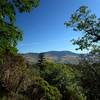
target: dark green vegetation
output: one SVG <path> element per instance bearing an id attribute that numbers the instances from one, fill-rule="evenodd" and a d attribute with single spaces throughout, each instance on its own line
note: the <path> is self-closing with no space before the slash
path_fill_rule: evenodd
<path id="1" fill-rule="evenodd" d="M 99 96 L 100 91 L 100 87 L 99 89 L 100 83 L 100 63 L 91 63 L 89 58 L 87 61 L 86 57 L 81 59 L 80 64 L 78 65 L 57 64 L 55 63 L 47 62 L 43 56 L 39 56 L 39 62 L 36 64 L 31 65 L 25 62 L 23 58 L 20 55 L 14 56 L 10 54 L 5 58 L 8 58 L 10 60 L 5 59 L 5 64 L 2 64 L 0 67 L 1 71 L 0 72 L 0 100 L 99 100 L 100 98 L 100 94 Z"/>
<path id="2" fill-rule="evenodd" d="M 21 12 L 19 13 L 30 12 L 31 9 L 38 6 L 39 0 L 0 0 L 0 58 L 3 63 L 3 57 L 1 56 L 9 52 L 10 53 L 15 54 L 17 53 L 17 49 L 16 46 L 18 42 L 18 41 L 22 40 L 22 33 L 20 29 L 15 25 L 16 15 L 16 11 L 17 11 Z"/>
<path id="3" fill-rule="evenodd" d="M 0 100 L 100 100 L 100 63 L 99 61 L 95 62 L 94 57 L 92 60 L 91 57 L 83 57 L 80 61 L 79 65 L 75 65 L 59 64 L 53 63 L 45 59 L 43 52 L 39 55 L 39 59 L 37 64 L 30 65 L 30 64 L 25 62 L 24 58 L 18 54 L 17 55 L 17 50 L 16 46 L 18 42 L 18 41 L 22 39 L 22 33 L 19 28 L 15 25 L 16 14 L 16 10 L 17 10 L 21 13 L 26 12 L 30 12 L 31 9 L 38 6 L 39 1 L 37 0 L 29 0 L 31 1 L 23 0 L 2 0 L 4 1 L 0 1 Z M 88 40 L 92 40 L 91 44 L 95 42 L 97 43 L 100 39 L 99 40 L 100 28 L 100 22 L 99 18 L 96 22 L 94 20 L 95 16 L 90 15 L 89 17 L 87 12 L 86 7 L 81 7 L 79 10 L 78 14 L 84 18 L 83 14 L 84 15 L 86 15 L 88 21 L 86 23 L 81 23 L 84 21 L 79 17 L 79 18 L 76 17 L 72 19 L 71 24 L 74 24 L 73 21 L 76 22 L 76 26 L 78 30 L 82 30 L 86 32 L 86 28 L 91 30 L 88 31 L 91 33 L 86 33 L 87 35 L 82 39 L 85 41 L 79 43 L 83 43 L 86 42 L 86 46 L 82 45 L 80 44 L 80 49 L 86 48 L 91 45 L 87 45 L 88 41 L 84 40 L 84 39 L 88 38 Z M 99 47 L 100 46 L 96 45 L 98 49 L 94 49 L 99 52 Z M 91 31 L 93 31 L 95 26 L 95 33 L 92 34 Z M 84 24 L 88 26 L 89 24 L 89 29 L 88 27 L 84 27 L 83 28 Z M 90 28 L 93 27 L 93 30 Z M 98 36 L 94 35 L 97 34 Z M 67 25 L 69 25 L 68 22 Z M 77 23 L 78 20 L 78 25 Z M 98 54 L 100 53 L 95 53 Z"/>
<path id="4" fill-rule="evenodd" d="M 39 62 L 39 64 L 30 65 L 26 65 L 23 58 L 20 56 L 15 56 L 9 55 L 9 62 L 7 62 L 1 66 L 0 80 L 1 88 L 0 90 L 1 94 L 1 100 L 64 100 L 73 98 L 76 100 L 85 100 L 85 98 L 83 90 L 81 86 L 79 86 L 79 82 L 78 82 L 80 75 L 78 71 L 79 70 L 74 70 L 70 67 L 66 65 L 61 64 L 57 64 L 45 62 L 43 63 Z M 43 68 L 40 68 L 41 67 Z"/>

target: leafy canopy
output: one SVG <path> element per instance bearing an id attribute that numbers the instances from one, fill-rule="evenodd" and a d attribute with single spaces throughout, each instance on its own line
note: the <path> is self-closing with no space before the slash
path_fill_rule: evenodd
<path id="1" fill-rule="evenodd" d="M 22 40 L 22 33 L 20 29 L 15 25 L 16 15 L 16 11 L 19 11 L 21 13 L 26 12 L 30 12 L 32 8 L 34 8 L 38 6 L 39 2 L 39 0 L 0 0 L 0 54 L 5 53 L 3 52 L 8 52 L 8 51 L 12 53 L 16 53 L 17 51 L 16 46 L 18 42 L 18 41 Z"/>
<path id="2" fill-rule="evenodd" d="M 99 47 L 100 50 L 100 43 L 99 45 L 100 41 L 100 18 L 97 18 L 95 14 L 91 14 L 91 12 L 88 8 L 87 6 L 81 6 L 80 8 L 76 10 L 76 12 L 72 14 L 69 21 L 65 22 L 65 24 L 68 28 L 69 27 L 73 28 L 74 31 L 79 31 L 83 33 L 83 36 L 82 37 L 77 39 L 77 40 L 72 39 L 74 40 L 72 40 L 74 45 L 75 45 L 75 44 L 79 46 L 80 47 L 76 49 L 81 49 L 81 50 L 85 49 L 89 49 L 91 47 L 95 45 L 95 46 Z"/>
<path id="3" fill-rule="evenodd" d="M 45 63 L 45 67 L 46 66 L 44 70 L 41 71 L 41 77 L 45 78 L 43 79 L 45 80 L 51 85 L 58 88 L 61 94 L 62 94 L 62 99 L 60 100 L 86 100 L 86 96 L 84 94 L 83 90 L 79 84 L 80 76 L 80 74 L 78 70 L 70 68 L 72 67 L 64 64 L 63 64 L 47 63 L 49 62 Z"/>

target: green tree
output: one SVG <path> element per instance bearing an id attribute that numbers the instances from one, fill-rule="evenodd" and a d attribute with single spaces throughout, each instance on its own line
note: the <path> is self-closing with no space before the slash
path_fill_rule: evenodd
<path id="1" fill-rule="evenodd" d="M 1 65 L 0 67 L 1 71 L 0 72 L 0 100 L 41 100 L 39 99 L 48 100 L 60 100 L 62 96 L 60 93 L 60 92 L 56 87 L 52 86 L 46 81 L 37 74 L 36 75 L 36 71 L 33 71 L 31 67 L 26 66 L 26 65 L 24 60 L 25 59 L 20 56 L 16 55 L 15 56 L 13 55 L 8 55 L 9 61 L 5 61 L 6 63 Z"/>
<path id="2" fill-rule="evenodd" d="M 28 96 L 30 99 L 31 100 L 61 100 L 62 95 L 61 95 L 59 90 L 57 88 L 50 85 L 49 84 L 48 82 L 41 78 L 37 77 L 37 78 L 33 80 L 33 84 L 27 87 L 26 91 L 24 91 L 24 95 Z"/>
<path id="3" fill-rule="evenodd" d="M 43 70 L 45 66 L 46 59 L 45 58 L 45 54 L 44 53 L 40 53 L 38 57 L 38 61 L 37 65 L 38 65 L 40 70 Z"/>
<path id="4" fill-rule="evenodd" d="M 80 47 L 76 49 L 81 49 L 81 50 L 85 49 L 89 49 L 90 47 L 94 46 L 94 45 L 98 47 L 100 51 L 100 43 L 99 45 L 100 41 L 100 18 L 97 18 L 95 14 L 92 14 L 90 10 L 89 10 L 87 6 L 81 6 L 80 8 L 76 10 L 76 12 L 72 14 L 70 20 L 66 22 L 65 23 L 66 26 L 68 27 L 72 27 L 74 31 L 79 31 L 83 33 L 84 35 L 80 38 L 79 38 L 76 40 L 73 39 L 72 42 L 73 40 L 73 44 L 75 44 L 79 46 Z"/>
<path id="5" fill-rule="evenodd" d="M 100 98 L 100 89 L 98 88 L 100 85 L 100 69 L 99 71 L 100 67 L 99 68 L 100 64 L 99 62 L 100 56 L 100 18 L 97 18 L 95 14 L 91 14 L 91 12 L 88 8 L 87 6 L 82 6 L 78 9 L 77 9 L 75 13 L 71 15 L 70 21 L 64 23 L 68 27 L 72 27 L 75 31 L 79 31 L 83 33 L 83 37 L 79 38 L 77 39 L 79 40 L 74 40 L 73 38 L 72 42 L 73 40 L 73 44 L 75 44 L 79 46 L 80 47 L 76 49 L 82 49 L 80 50 L 86 49 L 90 49 L 91 51 L 91 52 L 88 56 L 87 58 L 86 55 L 82 56 L 80 61 L 82 61 L 79 64 L 79 68 L 78 68 L 81 74 L 81 81 L 80 81 L 82 86 L 84 89 L 85 93 L 87 97 L 87 100 L 99 100 Z M 90 55 L 91 53 L 92 55 L 92 56 Z M 93 55 L 94 54 L 96 55 Z"/>
<path id="6" fill-rule="evenodd" d="M 69 66 L 63 64 L 59 64 L 50 63 L 46 64 L 47 67 L 45 68 L 41 74 L 42 77 L 51 85 L 57 87 L 62 95 L 62 99 L 60 100 L 86 100 L 86 98 L 83 91 L 82 87 L 80 86 L 78 82 L 79 82 L 80 78 L 79 78 L 80 76 L 78 71 L 74 69 L 74 70 Z"/>
<path id="7" fill-rule="evenodd" d="M 82 54 L 81 59 L 79 65 L 76 66 L 76 68 L 80 71 L 81 75 L 80 82 L 81 85 L 84 89 L 86 97 L 87 95 L 87 100 L 99 100 L 100 98 L 100 87 L 99 89 L 100 83 L 100 62 L 97 61 L 96 64 L 94 61 L 95 59 L 91 61 L 91 59 L 92 59 L 94 58 L 90 56 L 90 59 L 88 54 L 87 57 L 88 55 L 88 60 L 85 54 L 85 56 L 83 55 Z"/>
<path id="8" fill-rule="evenodd" d="M 18 42 L 18 41 L 22 40 L 22 31 L 15 25 L 16 15 L 16 11 L 19 11 L 20 13 L 29 12 L 32 10 L 30 9 L 37 7 L 39 3 L 39 0 L 0 0 L 0 58 L 2 61 L 1 57 L 2 59 L 2 54 L 6 52 L 9 52 L 15 54 L 17 51 L 16 46 Z"/>

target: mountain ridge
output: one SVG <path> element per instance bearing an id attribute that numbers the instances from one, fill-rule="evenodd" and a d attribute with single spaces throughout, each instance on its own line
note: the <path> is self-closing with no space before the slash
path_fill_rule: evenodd
<path id="1" fill-rule="evenodd" d="M 44 53 L 45 57 L 47 60 L 52 62 L 59 63 L 73 64 L 77 64 L 79 62 L 78 59 L 80 55 L 80 54 L 75 53 L 70 51 L 49 51 L 45 52 L 40 52 L 43 53 Z M 31 53 L 26 53 L 20 54 L 25 58 L 26 62 L 31 63 L 37 63 L 38 59 L 38 56 L 40 53 L 35 53 L 29 52 Z"/>

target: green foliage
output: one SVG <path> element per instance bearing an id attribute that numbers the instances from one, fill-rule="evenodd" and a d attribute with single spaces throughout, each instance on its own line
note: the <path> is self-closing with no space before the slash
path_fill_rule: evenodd
<path id="1" fill-rule="evenodd" d="M 42 73 L 42 77 L 44 77 L 44 79 L 52 85 L 57 87 L 60 91 L 62 95 L 62 100 L 68 100 L 72 99 L 77 100 L 86 100 L 86 98 L 81 87 L 80 88 L 78 81 L 79 83 L 79 77 L 80 75 L 78 71 L 76 70 L 74 70 L 70 67 L 66 65 L 60 64 L 47 63 L 46 67 L 47 66 Z"/>
<path id="2" fill-rule="evenodd" d="M 68 27 L 72 27 L 74 31 L 79 31 L 83 33 L 84 34 L 83 37 L 79 38 L 76 40 L 73 39 L 72 41 L 74 45 L 75 45 L 75 44 L 79 46 L 80 47 L 76 49 L 81 49 L 81 50 L 85 49 L 89 49 L 89 47 L 92 47 L 94 45 L 99 45 L 100 39 L 100 18 L 97 18 L 95 14 L 91 14 L 91 13 L 87 6 L 81 6 L 75 13 L 71 15 L 70 21 L 66 22 L 65 23 L 66 26 Z"/>
<path id="3" fill-rule="evenodd" d="M 44 69 L 40 71 L 38 68 L 37 64 L 31 65 L 26 66 L 26 65 L 23 58 L 19 56 L 16 56 L 10 55 L 5 59 L 9 58 L 9 62 L 7 62 L 1 66 L 0 76 L 0 92 L 1 100 L 37 100 L 35 99 L 40 100 L 40 99 L 47 100 L 96 100 L 100 98 L 99 93 L 100 93 L 100 89 L 98 88 L 100 84 L 100 66 L 99 62 L 94 64 L 90 62 L 89 64 L 89 60 L 87 60 L 83 59 L 80 65 L 73 65 L 73 66 L 62 64 L 49 63 L 47 62 L 44 63 L 45 69 Z"/>
<path id="4" fill-rule="evenodd" d="M 81 73 L 81 78 L 80 83 L 81 85 L 84 89 L 85 93 L 87 97 L 87 100 L 99 100 L 100 98 L 100 87 L 99 89 L 100 83 L 100 62 L 96 63 L 93 63 L 93 60 L 92 63 L 90 59 L 90 61 L 84 58 L 83 57 L 79 65 L 78 69 Z"/>
<path id="5" fill-rule="evenodd" d="M 0 100 L 29 100 L 27 97 L 20 94 L 14 93 L 12 91 L 12 94 L 11 92 L 9 96 L 4 96 L 0 98 Z"/>
<path id="6" fill-rule="evenodd" d="M 22 31 L 15 25 L 16 15 L 16 11 L 19 11 L 20 13 L 23 12 L 30 12 L 32 8 L 37 7 L 39 3 L 39 0 L 30 0 L 32 1 L 28 0 L 2 0 L 4 1 L 0 0 L 0 58 L 2 58 L 2 54 L 6 52 L 9 52 L 15 54 L 17 51 L 16 46 L 18 42 L 18 41 L 22 40 Z"/>
<path id="7" fill-rule="evenodd" d="M 38 59 L 38 63 L 37 64 L 40 70 L 43 70 L 45 67 L 46 59 L 45 58 L 45 54 L 44 53 L 40 53 Z"/>
<path id="8" fill-rule="evenodd" d="M 58 89 L 57 88 L 52 86 L 47 82 L 39 76 L 38 71 L 36 75 L 35 71 L 36 73 L 36 69 L 31 67 L 26 66 L 26 65 L 23 58 L 22 57 L 17 55 L 18 56 L 16 56 L 9 54 L 9 55 L 5 57 L 7 58 L 5 59 L 5 64 L 2 64 L 0 67 L 1 71 L 0 72 L 0 95 L 2 99 L 1 100 L 31 100 L 36 100 L 37 97 L 38 100 L 42 99 L 47 100 L 59 100 L 61 99 L 61 95 Z M 10 60 L 6 60 L 7 59 L 8 59 Z"/>
<path id="9" fill-rule="evenodd" d="M 17 92 L 18 89 L 22 81 L 24 80 L 25 74 L 27 71 L 27 66 L 25 64 L 24 60 L 21 56 L 17 56 L 9 55 L 5 57 L 8 59 L 5 59 L 5 63 L 1 65 L 0 66 L 0 71 L 1 69 L 0 74 L 0 79 L 2 87 L 5 88 L 6 91 L 11 92 L 9 91 Z"/>
<path id="10" fill-rule="evenodd" d="M 80 63 L 79 66 L 81 66 L 77 69 L 80 71 L 81 77 L 80 84 L 84 90 L 85 92 L 86 97 L 87 95 L 87 100 L 99 100 L 100 98 L 100 89 L 98 88 L 100 85 L 100 79 L 99 81 L 100 75 L 100 62 L 99 64 L 100 60 L 100 18 L 97 18 L 95 14 L 91 14 L 91 12 L 88 8 L 87 6 L 81 6 L 75 13 L 71 15 L 70 21 L 64 23 L 68 27 L 72 27 L 74 31 L 79 31 L 83 33 L 83 36 L 80 38 L 79 38 L 76 40 L 73 39 L 72 41 L 74 45 L 75 45 L 75 44 L 79 46 L 80 47 L 76 49 L 82 49 L 80 50 L 86 49 L 90 49 L 91 51 L 92 52 L 88 55 L 87 55 L 88 57 L 85 56 L 84 59 L 82 58 Z"/>
<path id="11" fill-rule="evenodd" d="M 3 63 L 1 64 L 0 65 L 0 99 L 3 100 L 41 100 L 59 100 L 61 99 L 61 95 L 59 91 L 56 87 L 49 85 L 50 84 L 43 79 L 39 77 L 38 70 L 36 71 L 34 67 L 33 69 L 26 65 L 24 60 L 21 56 L 17 55 L 14 55 L 17 53 L 17 49 L 16 46 L 18 42 L 22 40 L 22 31 L 15 25 L 16 15 L 16 11 L 18 11 L 21 13 L 26 12 L 30 12 L 32 8 L 34 8 L 38 6 L 39 2 L 39 0 L 2 0 L 4 1 L 0 1 L 0 63 Z M 42 56 L 41 55 L 40 60 L 41 58 L 40 65 L 44 65 L 41 63 L 43 63 Z M 34 73 L 37 72 L 37 74 Z"/>
<path id="12" fill-rule="evenodd" d="M 37 100 L 35 99 L 39 100 L 43 99 L 44 100 L 60 100 L 61 99 L 61 95 L 58 89 L 55 87 L 49 85 L 48 82 L 47 82 L 41 78 L 36 78 L 35 80 L 34 78 L 33 84 L 29 86 L 25 92 L 24 91 L 24 95 L 28 96 L 31 100 Z"/>

